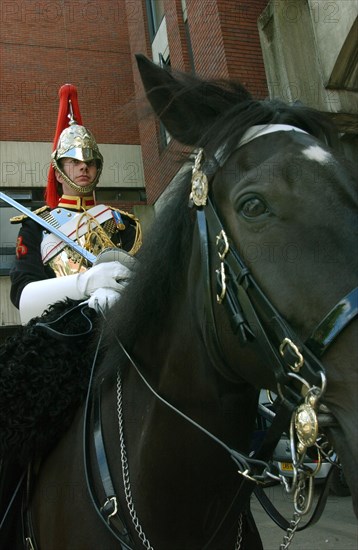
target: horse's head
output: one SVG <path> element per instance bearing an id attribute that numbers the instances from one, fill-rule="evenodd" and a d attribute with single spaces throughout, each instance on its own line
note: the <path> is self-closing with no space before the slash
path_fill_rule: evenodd
<path id="1" fill-rule="evenodd" d="M 284 325 L 302 342 L 307 342 L 309 352 L 320 358 L 328 378 L 323 400 L 339 424 L 327 429 L 342 462 L 357 510 L 358 462 L 356 427 L 358 393 L 356 327 L 351 314 L 356 306 L 357 294 L 353 294 L 352 301 L 342 301 L 357 285 L 356 227 L 356 184 L 349 166 L 326 142 L 335 139 L 320 114 L 301 106 L 290 106 L 275 102 L 253 100 L 241 86 L 223 87 L 194 78 L 176 77 L 138 56 L 138 64 L 149 101 L 171 135 L 187 145 L 203 148 L 206 163 L 197 165 L 200 183 L 201 169 L 207 174 L 209 181 L 209 196 L 221 223 L 231 249 L 239 254 L 240 274 L 237 278 L 244 302 L 248 299 L 252 303 L 269 339 L 277 337 L 272 311 L 277 311 Z M 213 317 L 217 322 L 220 344 L 225 353 L 230 372 L 234 372 L 243 348 L 223 312 L 228 296 L 223 294 L 222 304 L 213 303 Z M 239 372 L 250 384 L 268 386 L 277 391 L 277 377 L 267 364 L 266 353 L 244 372 Z M 241 327 L 247 335 L 246 351 L 249 363 L 251 354 L 260 357 L 256 335 L 255 317 L 246 318 L 249 310 L 244 303 L 241 312 L 245 322 Z M 211 241 L 212 270 L 218 269 L 219 287 L 223 292 L 223 281 L 233 267 L 226 264 L 225 252 Z M 262 293 L 248 291 L 244 296 L 242 280 L 249 274 Z M 267 310 L 265 304 L 266 297 L 273 308 Z M 328 320 L 321 322 L 336 305 Z M 337 327 L 338 322 L 344 323 L 341 331 Z M 212 282 L 217 277 L 212 272 Z"/>

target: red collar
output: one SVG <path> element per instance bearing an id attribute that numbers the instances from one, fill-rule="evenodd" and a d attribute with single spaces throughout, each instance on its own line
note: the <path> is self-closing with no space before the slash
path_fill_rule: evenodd
<path id="1" fill-rule="evenodd" d="M 94 197 L 77 197 L 73 196 L 63 195 L 60 199 L 58 207 L 62 207 L 67 209 L 80 211 L 83 210 L 87 210 L 91 208 L 95 205 Z"/>

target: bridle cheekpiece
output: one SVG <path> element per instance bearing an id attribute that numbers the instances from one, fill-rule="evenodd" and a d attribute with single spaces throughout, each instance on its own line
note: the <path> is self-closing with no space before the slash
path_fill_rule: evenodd
<path id="1" fill-rule="evenodd" d="M 216 170 L 205 169 L 204 152 L 200 149 L 195 158 L 192 170 L 192 183 L 189 205 L 197 208 L 197 221 L 201 244 L 203 278 L 206 282 L 206 307 L 208 316 L 205 342 L 214 357 L 223 356 L 213 311 L 212 278 L 209 262 L 209 245 L 215 243 L 219 266 L 216 271 L 217 303 L 224 306 L 228 313 L 233 332 L 238 336 L 242 345 L 255 342 L 264 353 L 268 364 L 275 374 L 278 395 L 285 414 L 289 419 L 291 452 L 294 473 L 291 485 L 285 480 L 277 478 L 285 484 L 287 492 L 294 493 L 295 511 L 300 517 L 308 512 L 312 501 L 313 479 L 319 467 L 314 472 L 304 469 L 303 462 L 307 448 L 315 445 L 319 436 L 320 412 L 328 409 L 320 403 L 326 388 L 325 368 L 320 360 L 321 355 L 353 318 L 358 315 L 357 299 L 358 287 L 343 298 L 313 331 L 307 342 L 302 342 L 295 332 L 283 318 L 260 288 L 236 248 L 232 246 L 209 195 L 209 183 L 218 168 L 223 166 L 229 156 L 222 147 L 215 155 Z M 251 127 L 245 132 L 236 149 L 259 137 L 270 133 L 283 131 L 307 133 L 303 130 L 289 125 L 271 124 Z M 258 452 L 258 459 L 269 460 L 275 445 Z M 302 496 L 307 477 L 309 481 L 309 494 L 307 499 Z M 221 374 L 232 379 L 233 371 L 224 367 Z M 247 478 L 257 482 L 257 475 L 240 471 Z M 336 316 L 339 310 L 337 324 L 332 321 Z M 282 430 L 276 434 L 276 443 L 281 434 Z M 268 323 L 270 327 L 270 334 L 265 327 Z"/>

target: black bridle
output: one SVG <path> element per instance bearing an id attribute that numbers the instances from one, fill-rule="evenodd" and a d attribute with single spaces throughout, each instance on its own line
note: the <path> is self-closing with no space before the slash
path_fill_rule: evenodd
<path id="1" fill-rule="evenodd" d="M 290 373 L 296 372 L 312 386 L 320 386 L 325 370 L 320 358 L 343 330 L 358 314 L 358 286 L 337 303 L 312 332 L 309 338 L 304 343 L 292 328 L 276 309 L 257 283 L 237 250 L 229 241 L 212 201 L 208 197 L 207 205 L 197 211 L 197 220 L 201 242 L 202 268 L 207 287 L 206 298 L 211 302 L 206 304 L 207 311 L 211 312 L 209 326 L 212 332 L 206 342 L 213 338 L 216 343 L 217 349 L 221 349 L 213 308 L 212 277 L 210 273 L 210 243 L 215 242 L 221 268 L 216 271 L 217 297 L 222 296 L 221 303 L 226 308 L 233 332 L 238 336 L 241 344 L 245 345 L 251 342 L 264 354 L 267 362 L 275 376 L 277 383 L 283 390 L 287 385 L 291 386 Z M 233 371 L 223 369 L 222 374 L 230 377 L 234 375 Z"/>
<path id="2" fill-rule="evenodd" d="M 217 296 L 227 311 L 233 332 L 239 339 L 241 345 L 252 344 L 259 348 L 275 376 L 282 401 L 271 427 L 261 448 L 255 456 L 250 458 L 232 449 L 167 401 L 149 384 L 140 367 L 117 338 L 118 344 L 144 383 L 155 397 L 185 420 L 204 433 L 228 452 L 241 473 L 251 468 L 260 470 L 267 465 L 265 461 L 270 458 L 280 436 L 287 427 L 287 422 L 302 400 L 302 381 L 312 387 L 324 385 L 325 370 L 320 358 L 327 348 L 358 313 L 357 301 L 358 293 L 357 288 L 341 300 L 319 324 L 306 342 L 302 342 L 294 330 L 280 314 L 259 286 L 237 250 L 229 241 L 212 201 L 208 197 L 206 206 L 197 207 L 197 224 L 200 240 L 202 278 L 204 286 L 205 325 L 202 329 L 212 360 L 224 377 L 237 379 L 237 373 L 226 364 L 214 317 L 213 275 L 216 279 Z M 285 530 L 289 525 L 264 499 L 264 495 L 257 488 L 256 481 L 261 475 L 246 476 L 235 498 L 241 497 L 246 503 L 253 490 L 274 521 Z M 110 496 L 113 492 L 113 485 L 110 481 L 109 470 L 102 444 L 96 449 L 98 466 L 107 503 L 112 502 Z M 127 549 L 131 543 L 124 525 L 118 532 L 114 525 L 110 527 L 113 510 L 97 504 L 96 508 L 102 520 L 106 521 L 111 531 L 122 544 Z M 323 510 L 328 491 L 327 485 L 309 522 L 298 530 L 306 528 L 318 520 Z M 214 242 L 220 265 L 214 276 L 210 255 Z M 94 440 L 101 441 L 100 423 L 96 421 L 97 427 L 94 434 Z M 87 440 L 89 435 L 87 423 Z M 92 494 L 94 504 L 96 499 Z M 100 410 L 97 402 L 96 409 Z"/>
<path id="3" fill-rule="evenodd" d="M 318 325 L 304 343 L 276 309 L 257 283 L 237 250 L 229 241 L 212 201 L 208 197 L 206 205 L 197 207 L 197 222 L 200 241 L 202 277 L 204 285 L 205 324 L 203 334 L 214 363 L 225 378 L 238 379 L 234 369 L 226 364 L 217 329 L 214 312 L 213 280 L 211 251 L 214 241 L 219 260 L 219 268 L 215 273 L 218 300 L 226 309 L 234 335 L 238 337 L 241 345 L 253 344 L 263 353 L 276 379 L 282 403 L 262 447 L 255 457 L 247 457 L 230 448 L 216 437 L 168 402 L 148 383 L 140 368 L 117 338 L 117 342 L 141 378 L 156 398 L 224 448 L 228 452 L 243 475 L 252 467 L 262 467 L 270 457 L 279 437 L 287 425 L 287 421 L 302 399 L 302 381 L 312 387 L 324 385 L 325 370 L 320 358 L 345 327 L 358 315 L 358 287 L 344 297 Z M 88 488 L 96 511 L 123 549 L 134 548 L 130 535 L 118 513 L 115 495 L 102 438 L 100 392 L 94 385 L 90 384 L 86 408 L 86 417 L 84 431 L 84 457 Z M 93 491 L 94 483 L 91 472 L 89 446 L 93 437 L 96 460 L 106 500 L 102 507 Z M 249 474 L 235 498 L 244 497 L 246 503 L 255 487 L 256 478 Z M 91 413 L 95 424 L 92 434 L 90 429 Z M 320 503 L 320 514 L 325 505 Z"/>
<path id="4" fill-rule="evenodd" d="M 236 149 L 261 136 L 275 132 L 307 133 L 301 129 L 285 124 L 271 124 L 252 127 L 247 130 L 234 150 L 228 151 L 223 147 L 208 159 L 204 159 L 204 152 L 201 148 L 196 155 L 192 169 L 192 186 L 189 204 L 197 209 L 197 223 L 200 242 L 202 279 L 204 286 L 204 302 L 203 306 L 205 323 L 202 327 L 206 345 L 214 359 L 214 363 L 223 376 L 230 380 L 238 380 L 235 368 L 227 364 L 220 340 L 214 312 L 213 282 L 215 276 L 217 293 L 216 301 L 226 309 L 232 330 L 242 346 L 250 344 L 262 355 L 271 371 L 275 376 L 279 398 L 278 412 L 257 457 L 264 460 L 269 459 L 283 431 L 287 429 L 289 420 L 302 402 L 307 390 L 316 396 L 315 407 L 325 390 L 326 382 L 325 370 L 321 357 L 344 329 L 358 314 L 358 287 L 341 299 L 316 327 L 304 343 L 298 335 L 277 310 L 258 284 L 237 249 L 228 237 L 210 195 L 209 187 L 218 171 Z M 336 424 L 330 412 L 324 419 L 325 425 Z M 214 273 L 214 267 L 218 262 L 219 266 Z"/>
<path id="5" fill-rule="evenodd" d="M 234 149 L 229 151 L 223 146 L 210 158 L 204 160 L 204 152 L 201 148 L 196 155 L 192 171 L 192 186 L 189 205 L 197 208 L 197 222 L 200 239 L 202 278 L 206 286 L 205 293 L 205 311 L 209 318 L 208 329 L 203 328 L 207 344 L 215 356 L 220 358 L 225 370 L 221 373 L 230 378 L 235 377 L 235 372 L 226 365 L 215 321 L 213 301 L 211 264 L 213 260 L 210 256 L 210 249 L 215 242 L 220 266 L 216 273 L 217 301 L 223 304 L 227 311 L 233 333 L 238 336 L 242 346 L 252 341 L 265 357 L 267 362 L 275 376 L 279 389 L 283 390 L 287 386 L 288 378 L 293 373 L 298 373 L 311 386 L 321 385 L 326 370 L 319 359 L 342 331 L 358 314 L 358 291 L 357 287 L 341 299 L 312 332 L 309 338 L 303 342 L 274 306 L 258 285 L 235 246 L 230 242 L 216 209 L 210 198 L 209 187 L 217 172 L 237 149 L 261 136 L 278 132 L 302 133 L 307 134 L 303 129 L 285 124 L 265 124 L 253 126 L 247 129 Z M 285 401 L 285 392 L 280 390 L 281 398 Z"/>

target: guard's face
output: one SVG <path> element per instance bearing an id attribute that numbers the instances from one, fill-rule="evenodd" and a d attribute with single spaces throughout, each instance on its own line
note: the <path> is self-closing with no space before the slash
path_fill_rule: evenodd
<path id="1" fill-rule="evenodd" d="M 76 184 L 82 187 L 89 186 L 95 180 L 97 173 L 97 165 L 95 160 L 83 161 L 71 158 L 63 158 L 61 164 L 62 170 L 68 178 Z M 72 195 L 73 191 L 66 183 L 57 171 L 56 175 L 57 179 L 62 185 L 64 194 Z"/>

